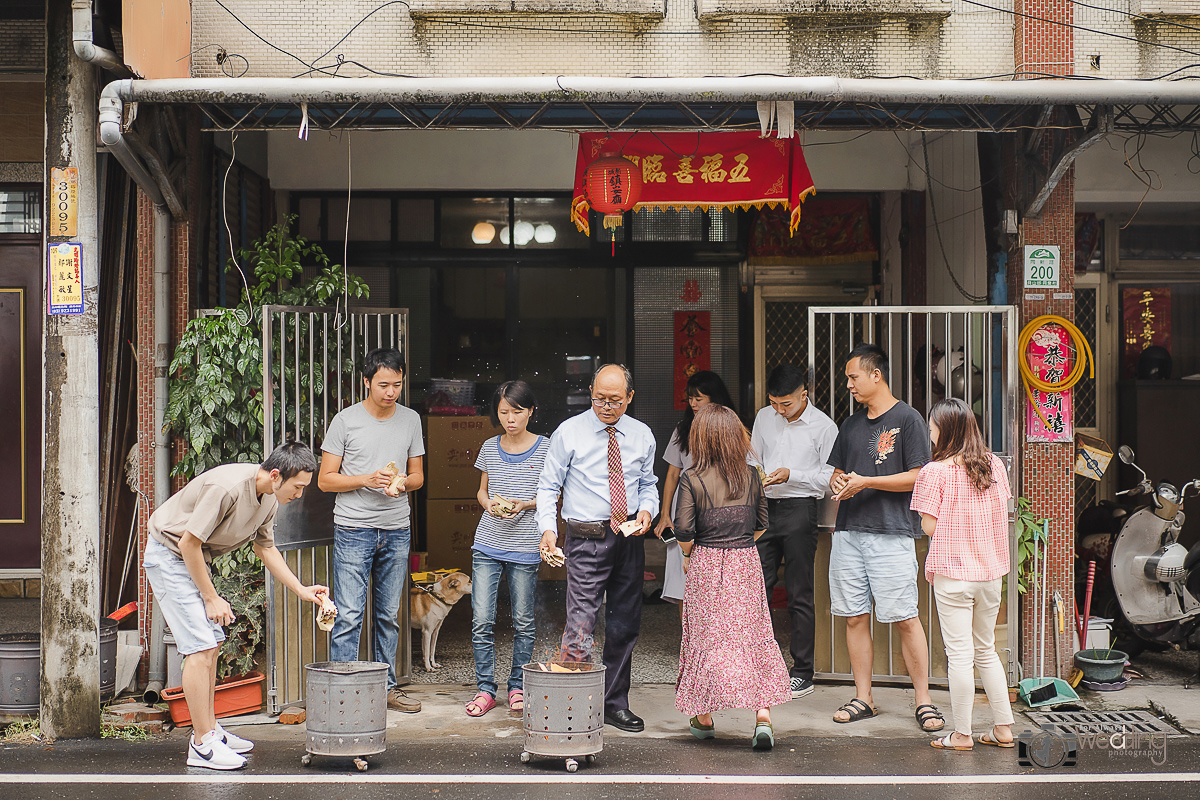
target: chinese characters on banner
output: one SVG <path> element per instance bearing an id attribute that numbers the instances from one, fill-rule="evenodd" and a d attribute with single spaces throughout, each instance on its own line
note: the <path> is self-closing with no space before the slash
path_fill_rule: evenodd
<path id="1" fill-rule="evenodd" d="M 47 274 L 47 314 L 52 315 L 82 314 L 84 310 L 82 286 L 82 245 L 77 242 L 48 245 Z"/>
<path id="2" fill-rule="evenodd" d="M 674 315 L 674 370 L 673 393 L 675 410 L 681 410 L 687 407 L 686 385 L 689 378 L 697 372 L 711 369 L 710 318 L 710 311 L 676 311 Z"/>
<path id="3" fill-rule="evenodd" d="M 641 171 L 642 189 L 635 211 L 646 208 L 669 209 L 691 209 L 784 207 L 790 210 L 790 231 L 794 232 L 799 223 L 802 199 L 816 191 L 798 141 L 761 137 L 757 131 L 749 132 L 677 133 L 586 133 L 580 134 L 571 215 L 580 231 L 589 234 L 589 205 L 582 187 L 588 165 L 608 153 L 619 153 Z"/>
<path id="4" fill-rule="evenodd" d="M 1070 390 L 1059 392 L 1044 392 L 1032 390 L 1033 403 L 1037 405 L 1037 410 L 1026 400 L 1026 440 L 1033 442 L 1065 442 L 1074 440 L 1072 403 Z M 1031 339 L 1027 354 L 1030 368 L 1044 382 L 1061 382 L 1071 370 L 1071 358 L 1068 333 L 1059 325 L 1047 324 L 1038 329 Z"/>
<path id="5" fill-rule="evenodd" d="M 1125 287 L 1122 296 L 1123 334 L 1123 375 L 1128 379 L 1136 376 L 1138 358 L 1147 347 L 1158 345 L 1170 350 L 1171 342 L 1171 288 L 1143 288 Z"/>

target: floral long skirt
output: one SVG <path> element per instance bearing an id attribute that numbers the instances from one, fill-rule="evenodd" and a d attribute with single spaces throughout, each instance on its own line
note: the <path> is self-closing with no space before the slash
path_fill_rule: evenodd
<path id="1" fill-rule="evenodd" d="M 720 549 L 698 546 L 693 549 L 686 577 L 680 667 L 676 696 L 676 707 L 680 712 L 693 715 L 728 709 L 761 709 L 781 704 L 791 699 L 789 674 L 773 632 L 757 548 Z"/>

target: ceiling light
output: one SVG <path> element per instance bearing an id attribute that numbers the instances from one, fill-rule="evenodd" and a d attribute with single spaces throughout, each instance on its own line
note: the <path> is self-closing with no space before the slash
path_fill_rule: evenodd
<path id="1" fill-rule="evenodd" d="M 556 238 L 556 232 L 553 226 L 547 223 L 536 226 L 534 234 L 534 240 L 540 244 L 549 244 L 554 242 Z"/>
<path id="2" fill-rule="evenodd" d="M 517 246 L 524 246 L 534 239 L 535 233 L 535 228 L 531 223 L 524 221 L 520 221 L 515 224 L 513 231 L 513 238 Z"/>
<path id="3" fill-rule="evenodd" d="M 507 246 L 510 242 L 510 229 L 507 225 L 501 228 L 499 235 L 502 244 Z"/>
<path id="4" fill-rule="evenodd" d="M 488 244 L 494 240 L 496 232 L 495 226 L 488 222 L 481 222 L 474 226 L 471 237 L 474 243 L 479 245 Z"/>

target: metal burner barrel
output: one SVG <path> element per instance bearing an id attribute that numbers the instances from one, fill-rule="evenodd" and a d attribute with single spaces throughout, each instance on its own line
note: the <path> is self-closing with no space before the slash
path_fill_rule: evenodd
<path id="1" fill-rule="evenodd" d="M 305 665 L 307 754 L 326 756 L 361 757 L 384 752 L 386 743 L 387 687 L 388 664 L 379 662 L 352 661 L 348 662 L 322 662 Z"/>
<path id="2" fill-rule="evenodd" d="M 595 755 L 603 750 L 602 738 L 605 684 L 605 666 L 597 664 L 573 662 L 553 662 L 576 672 L 543 672 L 536 663 L 524 666 L 524 748 L 527 753 L 545 757 L 566 758 Z"/>

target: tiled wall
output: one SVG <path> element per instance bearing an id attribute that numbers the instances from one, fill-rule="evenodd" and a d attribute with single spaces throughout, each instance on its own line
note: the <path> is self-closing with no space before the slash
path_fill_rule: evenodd
<path id="1" fill-rule="evenodd" d="M 1155 77 L 1196 62 L 1194 56 L 1155 45 L 1200 51 L 1200 31 L 1157 21 L 1136 21 L 1129 15 L 1138 0 L 1109 0 L 1101 11 L 1062 0 L 963 0 L 873 3 L 876 12 L 866 16 L 857 13 L 853 2 L 793 3 L 763 1 L 668 3 L 665 17 L 569 12 L 580 4 L 562 4 L 567 13 L 484 13 L 411 17 L 402 4 L 381 8 L 340 42 L 341 37 L 379 5 L 375 0 L 225 0 L 231 12 L 279 50 L 263 43 L 213 0 L 193 0 L 192 76 L 288 77 L 307 74 L 369 75 L 379 73 L 410 76 L 531 75 L 544 74 L 689 77 L 756 74 L 942 78 L 1008 77 L 1015 71 L 1121 78 Z M 1028 16 L 1057 18 L 1080 29 L 1013 16 L 1014 2 Z M 1068 59 L 1054 54 L 1066 40 L 1074 40 L 1074 52 Z M 472 6 L 466 1 L 434 4 L 448 8 Z M 1174 75 L 1200 75 L 1200 68 L 1192 67 Z M 216 62 L 221 49 L 232 57 Z M 819 5 L 825 13 L 800 9 Z"/>

